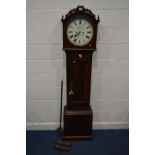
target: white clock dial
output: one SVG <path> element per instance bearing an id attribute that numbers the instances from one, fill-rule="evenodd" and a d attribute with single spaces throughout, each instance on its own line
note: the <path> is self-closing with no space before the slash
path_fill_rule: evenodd
<path id="1" fill-rule="evenodd" d="M 67 32 L 67 36 L 70 42 L 74 45 L 79 46 L 83 46 L 89 43 L 91 40 L 93 36 L 93 28 L 92 26 L 87 20 L 79 18 L 80 19 L 77 19 L 73 21 L 68 25 Z"/>

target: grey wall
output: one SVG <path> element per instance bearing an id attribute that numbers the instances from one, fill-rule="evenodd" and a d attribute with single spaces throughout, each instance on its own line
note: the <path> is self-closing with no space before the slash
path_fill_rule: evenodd
<path id="1" fill-rule="evenodd" d="M 60 92 L 60 83 L 63 76 L 64 82 L 63 104 L 66 104 L 66 83 L 65 79 L 66 73 L 65 58 L 65 54 L 62 50 L 62 29 L 61 16 L 66 13 L 71 9 L 76 7 L 78 5 L 83 5 L 87 8 L 92 9 L 95 14 L 99 14 L 101 22 L 99 24 L 97 47 L 98 50 L 93 54 L 92 75 L 91 104 L 94 113 L 93 124 L 93 128 L 128 128 L 128 114 L 129 83 L 128 74 L 129 74 L 128 51 L 128 0 L 65 0 L 27 0 L 27 129 L 54 129 L 58 126 L 59 116 Z"/>

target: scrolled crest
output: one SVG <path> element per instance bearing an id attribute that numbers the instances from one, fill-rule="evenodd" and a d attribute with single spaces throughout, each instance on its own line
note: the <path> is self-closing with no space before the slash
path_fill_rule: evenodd
<path id="1" fill-rule="evenodd" d="M 63 22 L 69 17 L 75 14 L 79 13 L 83 13 L 88 15 L 92 17 L 93 19 L 94 17 L 94 21 L 95 19 L 98 23 L 100 21 L 99 16 L 98 16 L 97 20 L 94 13 L 93 15 L 93 13 L 90 9 L 86 9 L 84 6 L 80 5 L 79 5 L 75 8 L 70 10 L 65 16 L 65 18 L 62 14 L 62 18 L 61 21 Z"/>

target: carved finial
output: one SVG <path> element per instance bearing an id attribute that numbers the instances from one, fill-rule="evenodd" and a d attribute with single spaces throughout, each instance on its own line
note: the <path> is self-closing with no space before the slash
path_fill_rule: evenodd
<path id="1" fill-rule="evenodd" d="M 63 22 L 64 21 L 64 17 L 62 13 L 62 17 L 61 21 Z"/>
<path id="2" fill-rule="evenodd" d="M 100 21 L 99 14 L 97 18 L 98 22 Z"/>
<path id="3" fill-rule="evenodd" d="M 78 5 L 77 7 L 78 11 L 79 9 L 80 11 L 85 9 L 84 6 L 80 5 Z"/>
<path id="4" fill-rule="evenodd" d="M 99 18 L 99 14 L 97 18 L 99 21 L 100 19 Z"/>

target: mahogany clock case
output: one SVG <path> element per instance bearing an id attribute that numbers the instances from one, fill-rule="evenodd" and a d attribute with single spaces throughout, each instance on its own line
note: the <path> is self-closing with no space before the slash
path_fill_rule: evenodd
<path id="1" fill-rule="evenodd" d="M 65 19 L 64 17 L 62 17 L 63 29 L 63 49 L 66 53 L 66 67 L 67 74 L 66 72 L 67 80 L 67 104 L 64 108 L 64 111 L 63 116 L 64 122 L 63 139 L 66 140 L 77 140 L 82 139 L 80 140 L 92 139 L 92 127 L 93 113 L 90 104 L 90 97 L 91 81 L 91 77 L 92 57 L 93 53 L 96 49 L 97 26 L 99 22 L 99 16 L 97 20 L 95 16 L 90 9 L 86 9 L 82 6 L 77 6 L 77 8 L 71 10 L 65 15 Z M 91 41 L 87 44 L 83 46 L 77 46 L 73 44 L 68 40 L 67 35 L 67 28 L 70 23 L 74 20 L 80 18 L 87 20 L 92 26 L 93 28 L 93 36 Z"/>

